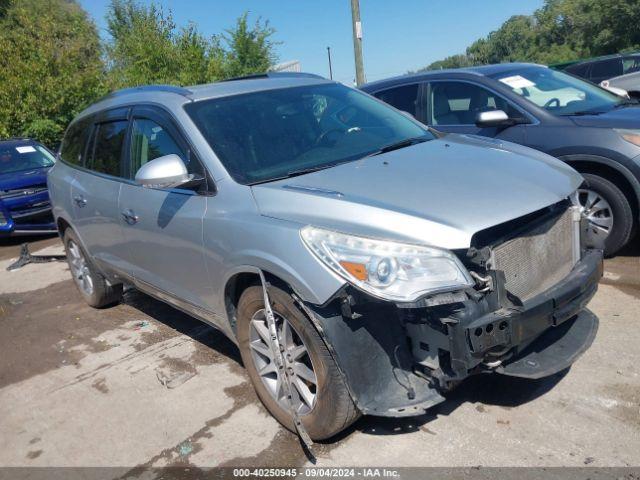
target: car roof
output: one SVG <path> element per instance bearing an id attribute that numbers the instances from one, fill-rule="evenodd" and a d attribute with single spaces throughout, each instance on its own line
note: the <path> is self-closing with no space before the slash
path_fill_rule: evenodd
<path id="1" fill-rule="evenodd" d="M 596 57 L 593 57 L 574 61 L 551 65 L 551 67 L 560 69 L 575 65 L 580 65 L 598 62 L 613 59 L 620 58 L 635 57 L 640 56 L 640 52 L 630 52 L 626 53 L 618 53 Z"/>
<path id="2" fill-rule="evenodd" d="M 26 137 L 14 137 L 16 138 L 0 139 L 0 147 L 12 147 L 24 145 L 31 145 L 40 144 L 36 140 Z"/>
<path id="3" fill-rule="evenodd" d="M 259 74 L 225 80 L 213 83 L 186 87 L 181 87 L 169 85 L 149 85 L 118 90 L 107 95 L 93 104 L 78 115 L 77 119 L 103 110 L 132 104 L 152 101 L 156 103 L 186 103 L 227 96 L 262 91 L 325 83 L 336 83 L 315 74 L 291 72 L 271 72 L 264 74 Z"/>
<path id="4" fill-rule="evenodd" d="M 483 77 L 510 71 L 520 68 L 531 67 L 536 67 L 547 68 L 546 66 L 532 63 L 503 63 L 498 64 L 485 65 L 452 69 L 432 70 L 398 76 L 365 84 L 361 88 L 366 91 L 393 84 L 415 81 L 419 81 L 442 76 L 450 76 L 454 75 L 459 78 L 463 76 L 468 76 Z"/>

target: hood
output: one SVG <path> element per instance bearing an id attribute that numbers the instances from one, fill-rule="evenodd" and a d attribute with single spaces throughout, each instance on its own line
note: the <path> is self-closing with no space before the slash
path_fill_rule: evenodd
<path id="1" fill-rule="evenodd" d="M 469 247 L 472 235 L 476 232 L 535 211 L 567 198 L 582 183 L 582 177 L 567 165 L 545 154 L 519 145 L 471 136 L 448 135 L 439 139 L 297 177 L 253 186 L 252 190 L 259 210 L 263 215 L 360 235 L 426 244 L 452 249 Z"/>
<path id="2" fill-rule="evenodd" d="M 640 105 L 636 106 L 629 106 L 615 109 L 608 112 L 597 115 L 588 115 L 571 117 L 574 123 L 580 126 L 608 128 L 640 129 Z"/>
<path id="3" fill-rule="evenodd" d="M 39 185 L 46 185 L 47 181 L 47 173 L 50 167 L 45 168 L 31 169 L 29 170 L 0 174 L 0 191 L 34 186 Z"/>

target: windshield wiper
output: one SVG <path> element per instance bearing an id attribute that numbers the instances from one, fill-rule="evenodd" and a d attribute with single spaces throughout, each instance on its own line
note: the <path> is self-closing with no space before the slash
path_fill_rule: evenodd
<path id="1" fill-rule="evenodd" d="M 595 115 L 599 115 L 607 112 L 603 111 L 591 110 L 582 110 L 584 111 L 579 111 L 563 114 L 560 115 L 563 116 L 578 116 Z"/>
<path id="2" fill-rule="evenodd" d="M 384 146 L 377 150 L 367 155 L 362 158 L 367 158 L 400 149 L 420 143 L 426 142 L 429 139 L 425 137 L 414 137 L 406 139 Z"/>
<path id="3" fill-rule="evenodd" d="M 613 108 L 616 109 L 624 107 L 633 106 L 638 106 L 639 104 L 640 103 L 636 100 L 624 100 L 614 106 Z"/>
<path id="4" fill-rule="evenodd" d="M 317 166 L 304 168 L 287 172 L 288 173 L 282 177 L 284 178 L 289 178 L 306 174 L 330 168 L 337 165 L 339 163 L 330 163 L 328 164 L 319 165 Z"/>

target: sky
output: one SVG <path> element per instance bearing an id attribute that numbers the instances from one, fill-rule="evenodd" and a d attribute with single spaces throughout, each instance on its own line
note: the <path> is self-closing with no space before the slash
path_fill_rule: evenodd
<path id="1" fill-rule="evenodd" d="M 463 52 L 473 41 L 495 30 L 509 17 L 516 14 L 530 14 L 543 4 L 543 0 L 360 0 L 360 5 L 363 35 L 363 52 L 366 81 L 373 81 L 414 70 L 450 55 Z M 172 12 L 175 21 L 179 26 L 194 21 L 203 35 L 213 35 L 231 27 L 243 12 L 249 11 L 251 23 L 260 16 L 276 29 L 273 39 L 282 43 L 275 48 L 280 62 L 299 60 L 303 71 L 329 76 L 327 47 L 331 48 L 333 79 L 350 84 L 355 77 L 354 68 L 350 0 L 155 0 L 155 3 Z M 95 21 L 103 37 L 108 38 L 105 16 L 110 0 L 78 0 Z M 138 0 L 148 4 L 153 0 Z"/>

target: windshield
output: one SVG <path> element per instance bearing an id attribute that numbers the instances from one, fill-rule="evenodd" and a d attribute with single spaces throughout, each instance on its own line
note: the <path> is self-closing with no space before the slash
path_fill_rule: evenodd
<path id="1" fill-rule="evenodd" d="M 392 144 L 410 139 L 429 140 L 435 138 L 427 129 L 403 114 L 358 91 L 339 84 L 316 85 L 264 91 L 196 102 L 184 107 L 232 177 L 238 182 L 244 184 L 258 183 L 331 166 L 364 157 Z"/>
<path id="2" fill-rule="evenodd" d="M 33 169 L 49 167 L 54 164 L 54 157 L 48 150 L 40 145 L 26 145 L 13 145 L 12 146 L 0 145 L 0 174 L 29 170 Z"/>
<path id="3" fill-rule="evenodd" d="M 569 115 L 606 112 L 627 100 L 617 96 L 597 86 L 569 75 L 548 68 L 532 66 L 492 75 L 491 77 L 501 82 L 507 86 L 514 92 L 540 107 L 556 115 Z"/>

